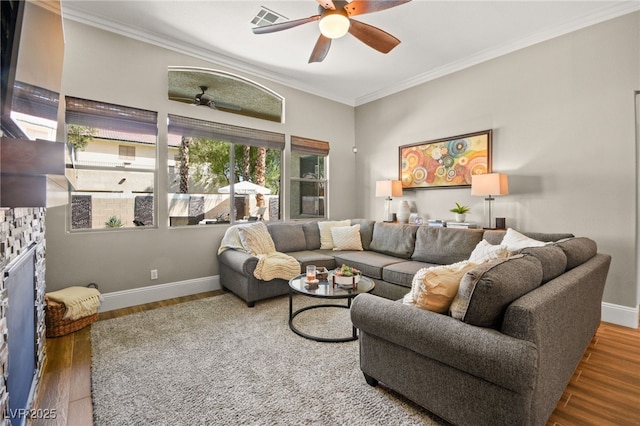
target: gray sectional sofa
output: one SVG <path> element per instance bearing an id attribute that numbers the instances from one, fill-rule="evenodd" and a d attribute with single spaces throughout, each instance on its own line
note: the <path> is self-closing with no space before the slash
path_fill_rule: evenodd
<path id="1" fill-rule="evenodd" d="M 363 219 L 351 219 L 351 225 L 359 224 L 363 251 L 337 251 L 321 249 L 320 231 L 317 222 L 282 222 L 266 223 L 277 250 L 296 258 L 301 265 L 301 271 L 309 264 L 331 269 L 344 264 L 360 269 L 364 275 L 373 279 L 376 284 L 373 294 L 392 300 L 400 299 L 409 292 L 413 277 L 418 270 L 429 266 L 449 264 L 468 259 L 472 251 L 483 238 L 493 244 L 500 243 L 505 231 L 443 228 L 379 222 Z M 257 258 L 241 251 L 228 250 L 218 255 L 221 286 L 234 293 L 250 306 L 263 299 L 288 294 L 288 281 L 277 279 L 265 282 L 257 279 L 253 275 L 257 262 Z M 574 236 L 570 234 L 560 234 L 526 233 L 529 237 L 544 241 L 552 241 Z"/>
<path id="2" fill-rule="evenodd" d="M 475 269 L 463 278 L 461 285 L 467 280 L 471 280 L 473 291 L 467 312 L 462 320 L 366 294 L 356 296 L 351 309 L 352 323 L 359 329 L 360 365 L 368 383 L 375 386 L 379 381 L 453 424 L 464 425 L 545 425 L 600 323 L 602 297 L 611 257 L 597 252 L 596 243 L 586 238 L 572 238 L 549 246 L 523 249 L 522 254 L 503 261 L 492 261 Z M 511 297 L 502 296 L 511 291 Z"/>
<path id="3" fill-rule="evenodd" d="M 360 367 L 368 383 L 374 387 L 380 382 L 449 422 L 459 425 L 545 425 L 600 323 L 601 301 L 611 257 L 598 252 L 594 241 L 569 234 L 526 233 L 535 240 L 555 242 L 541 247 L 523 248 L 518 255 L 481 264 L 463 276 L 450 316 L 403 304 L 399 299 L 409 292 L 414 274 L 426 266 L 449 264 L 468 259 L 475 246 L 483 239 L 492 244 L 500 244 L 505 231 L 440 228 L 351 220 L 361 225 L 362 251 L 342 251 L 320 250 L 318 226 L 314 223 L 276 223 L 267 225 L 277 248 L 298 259 L 303 269 L 308 263 L 331 268 L 344 263 L 357 268 L 376 282 L 375 294 L 361 294 L 354 299 L 351 309 L 352 323 L 359 329 Z M 222 285 L 241 297 L 250 305 L 264 298 L 288 293 L 288 282 L 281 280 L 258 282 L 251 274 L 257 259 L 244 253 L 228 250 L 219 255 Z"/>

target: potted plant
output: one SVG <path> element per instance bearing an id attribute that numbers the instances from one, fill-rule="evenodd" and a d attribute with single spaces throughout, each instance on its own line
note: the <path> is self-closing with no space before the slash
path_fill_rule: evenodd
<path id="1" fill-rule="evenodd" d="M 108 219 L 105 223 L 106 227 L 111 228 L 117 228 L 122 227 L 124 226 L 121 220 L 121 219 L 116 216 L 112 216 L 108 218 Z"/>
<path id="2" fill-rule="evenodd" d="M 456 202 L 456 206 L 449 211 L 455 213 L 455 218 L 456 222 L 464 222 L 466 217 L 466 213 L 470 213 L 470 209 L 468 206 L 462 205 Z"/>

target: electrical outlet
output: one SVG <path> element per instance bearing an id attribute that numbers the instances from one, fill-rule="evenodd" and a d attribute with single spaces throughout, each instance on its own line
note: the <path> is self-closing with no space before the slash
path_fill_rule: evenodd
<path id="1" fill-rule="evenodd" d="M 157 269 L 153 269 L 150 271 L 151 279 L 151 280 L 155 280 L 158 279 L 158 271 Z"/>

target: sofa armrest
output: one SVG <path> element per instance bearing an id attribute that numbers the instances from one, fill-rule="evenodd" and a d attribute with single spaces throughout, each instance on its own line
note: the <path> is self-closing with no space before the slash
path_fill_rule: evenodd
<path id="1" fill-rule="evenodd" d="M 235 250 L 226 250 L 218 255 L 218 261 L 222 263 L 238 273 L 252 277 L 258 262 L 258 258 L 250 254 Z"/>
<path id="2" fill-rule="evenodd" d="M 354 326 L 366 333 L 416 352 L 426 357 L 481 378 L 513 391 L 530 391 L 534 386 L 537 373 L 537 348 L 533 343 L 507 336 L 495 330 L 469 325 L 445 315 L 435 313 L 385 299 L 369 294 L 361 294 L 354 299 L 351 309 L 351 318 Z"/>

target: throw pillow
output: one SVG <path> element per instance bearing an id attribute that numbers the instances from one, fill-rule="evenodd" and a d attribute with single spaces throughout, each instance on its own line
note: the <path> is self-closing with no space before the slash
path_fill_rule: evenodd
<path id="1" fill-rule="evenodd" d="M 331 232 L 334 245 L 333 250 L 354 250 L 361 251 L 363 250 L 360 233 L 360 224 L 343 227 L 332 227 Z"/>
<path id="2" fill-rule="evenodd" d="M 447 268 L 436 269 L 432 269 L 426 273 L 418 289 L 415 301 L 415 306 L 438 313 L 444 313 L 448 312 L 449 308 L 457 293 L 461 280 L 466 273 L 478 265 L 468 261 L 462 261 L 448 266 Z"/>
<path id="3" fill-rule="evenodd" d="M 320 231 L 320 240 L 321 242 L 320 249 L 333 249 L 334 245 L 332 236 L 331 232 L 331 228 L 339 226 L 350 226 L 352 222 L 348 219 L 341 221 L 330 221 L 318 222 L 318 226 Z"/>
<path id="4" fill-rule="evenodd" d="M 506 245 L 492 245 L 484 239 L 478 243 L 472 252 L 468 260 L 475 263 L 482 263 L 489 260 L 501 258 L 505 258 L 509 256 L 509 251 Z"/>
<path id="5" fill-rule="evenodd" d="M 508 228 L 502 241 L 501 245 L 506 245 L 509 251 L 517 251 L 523 248 L 530 247 L 540 247 L 546 245 L 546 243 L 541 241 L 536 240 L 528 237 L 511 228 Z"/>
<path id="6" fill-rule="evenodd" d="M 262 222 L 256 222 L 256 223 L 240 226 L 239 231 L 240 239 L 245 249 L 246 250 L 253 255 L 266 254 L 271 253 L 276 251 L 274 243 L 271 236 L 268 231 L 267 226 Z"/>
<path id="7" fill-rule="evenodd" d="M 478 264 L 468 261 L 463 261 L 448 265 L 443 265 L 420 269 L 413 278 L 411 292 L 406 295 L 403 299 L 404 304 L 411 305 L 438 313 L 446 313 L 455 297 L 462 277 L 469 271 L 476 267 Z"/>

